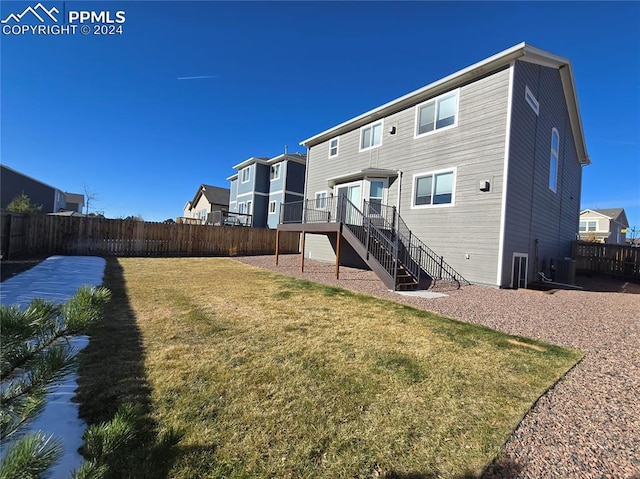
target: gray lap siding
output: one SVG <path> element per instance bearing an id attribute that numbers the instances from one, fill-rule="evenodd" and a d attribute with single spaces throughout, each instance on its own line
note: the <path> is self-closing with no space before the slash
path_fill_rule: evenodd
<path id="1" fill-rule="evenodd" d="M 400 212 L 409 227 L 430 247 L 471 282 L 496 285 L 499 244 L 509 80 L 509 69 L 503 69 L 459 88 L 459 104 L 457 126 L 415 139 L 416 106 L 411 107 L 384 118 L 382 143 L 380 147 L 360 152 L 360 128 L 340 136 L 338 157 L 328 159 L 328 141 L 312 147 L 309 152 L 307 187 L 307 198 L 313 198 L 316 191 L 335 192 L 327 184 L 327 179 L 370 167 L 402 170 Z M 412 201 L 414 175 L 455 167 L 455 202 L 454 206 L 423 208 L 413 208 Z M 308 235 L 305 249 L 312 258 L 334 260 L 333 249 L 324 236 Z M 391 177 L 386 204 L 397 205 L 398 181 Z M 478 186 L 481 180 L 490 181 L 490 192 L 481 192 Z M 395 134 L 390 134 L 390 126 L 396 126 Z"/>
<path id="2" fill-rule="evenodd" d="M 542 270 L 550 258 L 561 259 L 571 255 L 571 243 L 578 229 L 579 208 L 582 170 L 578 160 L 558 70 L 524 62 L 517 61 L 514 78 L 507 195 L 505 219 L 504 258 L 502 272 L 502 286 L 509 286 L 511 281 L 512 256 L 514 252 L 529 254 L 528 281 L 537 278 L 537 272 Z M 557 189 L 554 193 L 549 187 L 552 130 L 555 126 L 558 130 L 560 139 L 557 179 Z M 539 102 L 539 115 L 537 116 L 525 100 L 525 86 L 528 86 Z"/>

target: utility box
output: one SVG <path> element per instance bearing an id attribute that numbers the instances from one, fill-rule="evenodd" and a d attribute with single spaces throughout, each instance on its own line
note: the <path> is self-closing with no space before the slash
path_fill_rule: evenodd
<path id="1" fill-rule="evenodd" d="M 567 259 L 550 259 L 550 268 L 553 281 L 566 284 L 575 284 L 575 270 L 576 272 L 575 260 Z"/>

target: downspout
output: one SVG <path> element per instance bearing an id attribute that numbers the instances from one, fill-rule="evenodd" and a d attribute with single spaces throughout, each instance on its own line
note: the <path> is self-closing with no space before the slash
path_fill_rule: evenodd
<path id="1" fill-rule="evenodd" d="M 401 197 L 401 185 L 403 172 L 401 170 L 397 170 L 398 186 L 397 200 L 396 211 L 398 216 L 400 215 Z"/>

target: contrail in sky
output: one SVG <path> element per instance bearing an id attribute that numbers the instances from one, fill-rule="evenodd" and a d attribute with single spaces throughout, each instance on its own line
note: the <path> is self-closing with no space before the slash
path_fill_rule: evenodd
<path id="1" fill-rule="evenodd" d="M 178 77 L 177 80 L 190 80 L 203 79 L 207 79 L 218 78 L 218 76 L 206 75 L 202 76 L 196 76 L 182 77 Z"/>

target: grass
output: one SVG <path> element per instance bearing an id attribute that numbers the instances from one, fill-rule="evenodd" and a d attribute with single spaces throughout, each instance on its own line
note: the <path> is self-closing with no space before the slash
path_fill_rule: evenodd
<path id="1" fill-rule="evenodd" d="M 478 477 L 535 400 L 581 358 L 581 353 L 463 323 L 395 303 L 259 270 L 230 259 L 131 259 L 109 260 L 105 284 L 114 294 L 105 325 L 95 331 L 82 363 L 80 391 L 81 413 L 91 422 L 108 419 L 122 402 L 133 401 L 144 405 L 147 421 L 139 449 L 114 477 L 231 478 L 267 477 L 290 478 L 393 478 Z"/>

